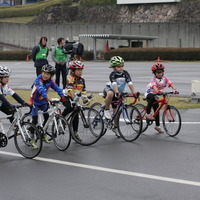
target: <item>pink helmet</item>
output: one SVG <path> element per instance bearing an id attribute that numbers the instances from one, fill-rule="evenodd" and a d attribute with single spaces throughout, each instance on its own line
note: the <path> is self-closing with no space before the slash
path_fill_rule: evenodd
<path id="1" fill-rule="evenodd" d="M 164 72 L 165 66 L 164 65 L 158 62 L 154 64 L 153 64 L 151 68 L 152 72 L 154 73 L 158 70 L 163 70 Z"/>
<path id="2" fill-rule="evenodd" d="M 80 61 L 71 61 L 69 64 L 69 68 L 72 69 L 84 69 L 84 64 Z"/>

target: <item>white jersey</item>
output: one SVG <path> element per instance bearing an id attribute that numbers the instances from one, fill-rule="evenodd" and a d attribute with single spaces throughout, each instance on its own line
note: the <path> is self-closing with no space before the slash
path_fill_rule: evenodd
<path id="1" fill-rule="evenodd" d="M 0 95 L 4 95 L 4 96 L 8 95 L 12 96 L 15 92 L 6 84 L 7 85 L 2 85 L 0 82 Z M 2 103 L 0 100 L 0 105 L 1 107 Z"/>
<path id="2" fill-rule="evenodd" d="M 171 87 L 172 83 L 166 76 L 161 77 L 163 78 L 157 78 L 155 75 L 151 80 L 149 84 L 148 83 L 147 88 L 145 93 L 145 97 L 150 93 L 156 93 L 153 88 L 155 86 L 156 86 L 158 90 L 162 91 L 165 87 Z"/>

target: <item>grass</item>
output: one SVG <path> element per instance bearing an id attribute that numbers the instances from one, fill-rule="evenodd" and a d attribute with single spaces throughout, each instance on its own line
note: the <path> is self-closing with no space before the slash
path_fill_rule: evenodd
<path id="1" fill-rule="evenodd" d="M 174 106 L 179 109 L 191 109 L 200 108 L 200 103 L 191 103 L 190 98 L 176 97 L 170 97 L 169 104 Z M 29 102 L 30 94 L 31 94 L 31 90 L 15 90 L 16 93 L 27 102 Z M 93 100 L 90 104 L 94 103 L 95 102 L 99 102 L 103 104 L 104 103 L 104 99 L 102 97 L 95 93 L 94 96 Z M 48 96 L 50 97 L 48 98 L 59 98 L 59 97 L 56 92 L 52 91 L 50 91 Z M 7 96 L 8 101 L 10 101 L 12 103 L 16 103 L 16 102 L 11 96 Z M 141 95 L 140 100 L 140 101 L 136 102 L 139 103 L 141 103 L 145 105 L 147 105 L 146 104 L 145 100 L 144 102 Z M 127 98 L 127 103 L 129 103 L 131 102 L 131 98 Z"/>
<path id="2" fill-rule="evenodd" d="M 7 7 L 3 9 L 0 9 L 0 18 L 6 19 L 7 18 L 12 18 L 17 17 L 15 18 L 22 17 L 32 16 L 32 17 L 36 16 L 41 13 L 47 8 L 58 5 L 71 5 L 73 1 L 71 0 L 49 0 L 47 1 L 42 1 L 37 3 L 31 4 L 22 5 L 10 7 Z"/>
<path id="3" fill-rule="evenodd" d="M 4 18 L 0 18 L 0 22 L 4 22 L 15 23 L 21 23 L 25 24 L 30 22 L 36 17 L 34 16 L 29 16 L 25 17 L 16 17 Z"/>

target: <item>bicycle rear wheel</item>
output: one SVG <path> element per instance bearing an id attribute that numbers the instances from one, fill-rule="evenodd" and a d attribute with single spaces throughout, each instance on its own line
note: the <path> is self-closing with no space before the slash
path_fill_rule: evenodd
<path id="1" fill-rule="evenodd" d="M 70 129 L 72 137 L 76 142 L 82 145 L 89 146 L 87 145 L 91 145 L 97 142 L 101 137 L 102 133 L 104 129 L 104 125 L 103 120 L 99 112 L 94 109 L 86 107 L 85 107 L 73 114 L 70 121 Z"/>
<path id="2" fill-rule="evenodd" d="M 71 136 L 69 127 L 68 123 L 65 118 L 59 115 L 57 115 L 56 118 L 56 125 L 55 122 L 52 124 L 52 135 L 54 144 L 56 147 L 58 149 L 62 151 L 66 150 L 69 146 L 71 142 Z"/>
<path id="3" fill-rule="evenodd" d="M 42 137 L 35 125 L 31 123 L 27 122 L 23 122 L 21 125 L 21 129 L 20 130 L 18 126 L 15 130 L 14 137 L 14 141 L 16 148 L 21 155 L 25 157 L 30 159 L 35 157 L 41 152 L 42 146 Z M 33 140 L 35 140 L 35 145 L 36 143 L 37 148 L 33 148 L 33 146 L 31 142 Z"/>
<path id="4" fill-rule="evenodd" d="M 149 122 L 148 124 L 148 121 L 146 119 L 145 114 L 146 116 L 146 106 L 145 106 L 142 104 L 136 104 L 135 106 L 139 111 L 141 115 L 142 119 L 142 132 L 145 132 L 147 130 Z"/>
<path id="5" fill-rule="evenodd" d="M 165 131 L 168 135 L 172 137 L 176 136 L 179 132 L 181 128 L 181 116 L 178 110 L 173 106 L 168 105 L 166 109 L 167 110 L 164 110 L 162 118 L 163 123 L 163 127 Z"/>
<path id="6" fill-rule="evenodd" d="M 142 130 L 142 121 L 140 113 L 136 107 L 128 105 L 126 105 L 126 107 L 121 109 L 119 112 L 118 119 L 118 130 L 121 137 L 126 141 L 131 142 L 137 139 L 139 136 Z"/>

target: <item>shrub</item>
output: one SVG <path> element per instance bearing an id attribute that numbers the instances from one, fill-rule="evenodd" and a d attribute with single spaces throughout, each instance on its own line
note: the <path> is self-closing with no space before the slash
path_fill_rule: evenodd
<path id="1" fill-rule="evenodd" d="M 118 55 L 122 57 L 126 60 L 133 60 L 131 61 L 138 60 L 144 61 L 149 60 L 155 60 L 159 57 L 163 60 L 170 60 L 189 61 L 193 61 L 200 60 L 200 48 L 121 48 L 117 49 L 111 50 L 105 53 L 105 60 L 109 60 L 112 56 Z"/>
<path id="2" fill-rule="evenodd" d="M 83 60 L 88 60 L 86 61 L 90 60 L 93 60 L 94 58 L 94 56 L 92 52 L 88 51 L 84 51 L 83 58 L 82 56 Z"/>
<path id="3" fill-rule="evenodd" d="M 21 60 L 25 61 L 28 54 L 29 56 L 29 60 L 31 57 L 31 52 L 29 51 L 4 51 L 0 52 L 0 60 Z"/>

